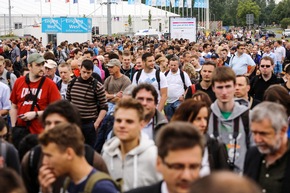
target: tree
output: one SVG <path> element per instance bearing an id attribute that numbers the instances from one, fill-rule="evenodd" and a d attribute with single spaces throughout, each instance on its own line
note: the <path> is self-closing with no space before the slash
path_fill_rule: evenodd
<path id="1" fill-rule="evenodd" d="M 290 18 L 286 18 L 282 19 L 280 23 L 282 28 L 284 28 L 284 29 L 288 28 L 289 25 L 290 27 Z"/>
<path id="2" fill-rule="evenodd" d="M 130 14 L 129 13 L 128 20 L 128 24 L 130 28 L 132 25 L 132 18 Z"/>
<path id="3" fill-rule="evenodd" d="M 152 10 L 149 10 L 148 19 L 149 29 L 151 26 L 152 18 L 151 11 Z"/>
<path id="4" fill-rule="evenodd" d="M 260 7 L 256 4 L 258 3 L 251 1 L 253 0 L 242 0 L 238 2 L 237 13 L 237 18 L 240 20 L 238 21 L 240 25 L 246 25 L 246 14 L 254 14 L 254 17 L 257 22 L 261 13 Z"/>

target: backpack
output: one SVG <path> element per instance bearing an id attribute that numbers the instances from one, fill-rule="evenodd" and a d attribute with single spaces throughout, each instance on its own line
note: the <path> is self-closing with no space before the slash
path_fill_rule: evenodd
<path id="1" fill-rule="evenodd" d="M 237 126 L 239 122 L 239 118 L 241 117 L 244 128 L 244 129 L 246 136 L 246 146 L 248 150 L 250 146 L 250 139 L 249 132 L 250 134 L 249 121 L 249 110 L 247 110 L 238 117 L 234 119 L 234 128 L 236 124 Z M 218 120 L 217 116 L 213 113 L 213 133 L 215 138 L 217 138 L 219 136 L 218 127 Z"/>
<path id="2" fill-rule="evenodd" d="M 105 180 L 112 182 L 118 191 L 121 192 L 121 188 L 120 184 L 115 182 L 109 175 L 103 172 L 97 171 L 89 177 L 85 185 L 83 193 L 92 193 L 94 186 L 94 185 L 100 181 Z M 71 181 L 69 177 L 67 177 L 64 182 L 63 189 L 62 188 L 62 193 L 65 193 L 69 185 L 70 181 Z"/>
<path id="3" fill-rule="evenodd" d="M 30 177 L 32 182 L 34 182 L 39 185 L 38 182 L 38 176 L 39 164 L 42 152 L 41 147 L 42 146 L 36 146 L 36 147 L 31 149 L 28 160 L 28 168 L 29 173 L 28 173 Z M 85 147 L 85 157 L 88 163 L 92 166 L 93 166 L 94 158 L 94 150 L 88 146 L 86 144 Z M 38 192 L 39 188 L 39 187 L 34 186 L 32 187 L 28 187 L 30 188 L 30 192 Z"/>
<path id="4" fill-rule="evenodd" d="M 5 162 L 6 164 L 7 155 L 8 147 L 6 143 L 1 139 L 0 140 L 0 157 L 3 158 L 3 167 L 7 166 L 6 165 Z M 1 169 L 1 164 L 0 167 Z"/>
<path id="5" fill-rule="evenodd" d="M 180 71 L 180 76 L 182 80 L 184 89 L 186 92 L 187 87 L 185 83 L 185 80 L 184 73 L 181 69 Z M 169 72 L 169 70 L 165 72 L 164 75 L 167 76 Z"/>
<path id="6" fill-rule="evenodd" d="M 10 82 L 11 78 L 11 72 L 7 71 L 6 76 L 7 82 L 10 89 L 12 90 L 11 85 L 11 80 Z"/>
<path id="7" fill-rule="evenodd" d="M 155 74 L 156 80 L 158 84 L 158 90 L 162 89 L 160 87 L 160 70 L 156 70 Z M 139 70 L 137 73 L 136 78 L 136 82 L 138 85 L 138 82 L 140 78 L 142 71 L 143 70 Z"/>
<path id="8" fill-rule="evenodd" d="M 113 129 L 114 122 L 114 118 L 113 114 L 109 114 L 104 117 L 104 118 L 99 129 L 98 128 L 97 140 L 94 149 L 99 153 L 101 153 L 102 149 L 103 146 L 106 141 L 107 138 L 109 134 Z"/>
<path id="9" fill-rule="evenodd" d="M 96 97 L 96 92 L 98 81 L 96 78 L 93 78 L 92 85 L 94 93 L 95 99 Z M 71 89 L 76 81 L 76 79 L 79 77 L 74 77 L 70 82 L 67 89 L 71 90 Z"/>

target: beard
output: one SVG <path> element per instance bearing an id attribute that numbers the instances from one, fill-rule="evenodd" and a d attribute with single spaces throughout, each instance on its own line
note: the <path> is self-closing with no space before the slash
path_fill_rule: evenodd
<path id="1" fill-rule="evenodd" d="M 271 145 L 264 143 L 258 143 L 256 144 L 258 149 L 260 153 L 265 154 L 273 154 L 277 152 L 281 146 L 282 144 L 282 139 L 277 136 L 274 144 L 272 145 Z"/>

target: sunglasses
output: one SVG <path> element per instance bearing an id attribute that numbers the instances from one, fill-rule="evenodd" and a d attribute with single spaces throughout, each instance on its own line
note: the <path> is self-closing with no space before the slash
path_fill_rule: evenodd
<path id="1" fill-rule="evenodd" d="M 272 66 L 270 65 L 260 65 L 261 68 L 266 68 L 264 67 L 269 68 Z"/>

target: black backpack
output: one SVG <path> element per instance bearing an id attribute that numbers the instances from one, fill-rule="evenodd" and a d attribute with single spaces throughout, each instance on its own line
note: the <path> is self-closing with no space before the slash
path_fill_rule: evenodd
<path id="1" fill-rule="evenodd" d="M 187 89 L 187 85 L 186 87 L 185 80 L 184 73 L 181 69 L 180 72 L 180 76 L 182 80 L 184 89 L 186 92 Z M 169 72 L 169 70 L 165 72 L 164 75 L 167 76 Z"/>
<path id="2" fill-rule="evenodd" d="M 156 80 L 158 84 L 158 89 L 160 90 L 161 89 L 160 86 L 160 70 L 156 70 L 155 74 Z M 137 73 L 136 78 L 136 82 L 138 85 L 138 82 L 140 78 L 142 71 L 143 70 L 139 70 Z"/>

